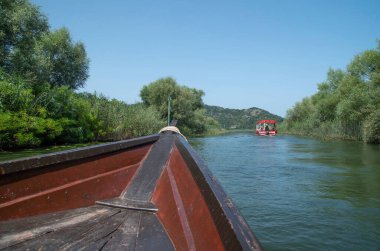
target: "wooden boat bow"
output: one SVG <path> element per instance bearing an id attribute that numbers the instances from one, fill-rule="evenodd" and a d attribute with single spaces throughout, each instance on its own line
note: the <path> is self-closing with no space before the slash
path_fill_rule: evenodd
<path id="1" fill-rule="evenodd" d="M 76 249 L 161 250 L 261 250 L 260 244 L 239 211 L 201 159 L 181 134 L 171 131 L 164 131 L 159 134 L 128 140 L 87 147 L 51 154 L 0 163 L 0 249 Z"/>

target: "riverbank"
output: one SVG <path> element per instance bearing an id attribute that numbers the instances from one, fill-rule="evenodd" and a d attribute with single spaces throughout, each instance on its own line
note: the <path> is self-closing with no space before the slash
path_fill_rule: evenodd
<path id="1" fill-rule="evenodd" d="M 205 137 L 214 136 L 223 135 L 233 133 L 255 133 L 255 130 L 251 129 L 218 129 L 216 130 L 212 130 L 207 132 L 203 134 L 192 135 L 188 137 L 193 138 Z"/>
<path id="2" fill-rule="evenodd" d="M 355 56 L 351 62 L 347 65 L 346 70 L 336 70 L 330 69 L 324 82 L 318 84 L 318 91 L 314 94 L 301 100 L 288 110 L 284 121 L 281 126 L 282 131 L 289 132 L 293 134 L 312 135 L 324 139 L 333 138 L 355 140 L 373 144 L 380 144 L 380 96 L 379 81 L 378 77 L 380 72 L 380 42 L 376 48 L 371 50 L 367 50 Z"/>
<path id="3" fill-rule="evenodd" d="M 99 144 L 105 142 L 91 142 L 87 143 L 71 144 L 57 145 L 40 147 L 34 148 L 20 149 L 13 151 L 0 151 L 0 162 L 5 161 L 11 160 L 19 158 L 30 157 L 45 154 L 77 148 L 87 146 Z M 210 130 L 206 133 L 202 134 L 190 135 L 184 135 L 188 138 L 197 138 L 204 137 L 215 136 L 233 133 L 240 132 L 254 132 L 253 130 L 247 129 L 236 129 L 232 130 L 220 129 L 213 129 L 215 130 Z"/>
<path id="4" fill-rule="evenodd" d="M 343 141 L 348 141 L 365 142 L 362 137 L 360 130 L 356 130 L 360 133 L 351 134 L 353 133 L 347 133 L 347 131 L 338 126 L 329 126 L 313 128 L 309 128 L 309 130 L 304 130 L 302 127 L 301 129 L 297 128 L 293 128 L 289 129 L 282 125 L 279 125 L 278 128 L 279 133 L 285 135 L 290 135 L 297 136 L 308 137 L 325 141 L 332 141 L 336 140 Z"/>
<path id="5" fill-rule="evenodd" d="M 69 150 L 76 148 L 93 145 L 99 144 L 102 142 L 92 142 L 88 143 L 72 144 L 67 145 L 51 146 L 42 147 L 34 148 L 23 149 L 15 151 L 0 151 L 0 162 L 5 161 L 21 158 L 28 157 L 30 157 L 38 155 L 51 153 L 60 151 Z"/>

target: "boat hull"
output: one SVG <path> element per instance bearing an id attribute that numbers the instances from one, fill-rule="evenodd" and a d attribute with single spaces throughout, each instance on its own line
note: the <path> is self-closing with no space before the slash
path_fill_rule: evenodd
<path id="1" fill-rule="evenodd" d="M 256 134 L 259 136 L 273 136 L 277 135 L 277 131 L 267 131 L 269 132 L 263 131 L 256 131 Z"/>
<path id="2" fill-rule="evenodd" d="M 97 249 L 121 247 L 134 250 L 260 250 L 261 246 L 246 222 L 210 171 L 184 138 L 179 133 L 164 132 L 160 134 L 127 141 L 118 142 L 26 159 L 0 163 L 1 172 L 0 181 L 0 218 L 0 248 L 18 249 L 48 247 L 56 249 L 79 249 L 85 246 Z"/>

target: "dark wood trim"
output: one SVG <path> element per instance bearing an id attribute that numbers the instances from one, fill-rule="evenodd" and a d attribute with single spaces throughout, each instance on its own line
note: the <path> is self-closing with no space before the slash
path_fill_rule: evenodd
<path id="1" fill-rule="evenodd" d="M 115 198 L 111 199 L 99 201 L 96 201 L 96 204 L 106 206 L 117 208 L 128 209 L 142 211 L 153 212 L 153 213 L 158 211 L 158 209 L 152 202 L 148 201 L 135 201 L 126 199 L 118 198 Z"/>
<path id="2" fill-rule="evenodd" d="M 136 245 L 134 250 L 138 251 L 149 250 L 156 250 L 175 251 L 175 249 L 172 242 L 168 236 L 161 222 L 160 222 L 155 214 L 141 213 L 142 217 L 141 217 L 139 233 L 136 241 Z M 114 249 L 108 249 L 111 250 L 116 250 Z"/>
<path id="3" fill-rule="evenodd" d="M 131 200 L 142 201 L 150 201 L 151 197 L 156 186 L 156 184 L 168 160 L 173 146 L 175 137 L 173 132 L 163 132 L 158 140 L 152 147 L 146 158 L 141 165 L 137 173 L 130 184 L 128 186 L 126 190 L 120 197 Z"/>
<path id="4" fill-rule="evenodd" d="M 227 195 L 217 180 L 212 174 L 203 161 L 185 139 L 181 136 L 177 134 L 175 144 L 186 162 L 189 168 L 206 201 L 216 226 L 226 249 L 227 250 L 262 250 L 261 245 L 232 201 Z"/>
<path id="5" fill-rule="evenodd" d="M 105 143 L 96 145 L 69 150 L 53 153 L 47 154 L 31 157 L 23 158 L 2 162 L 0 162 L 0 175 L 8 174 L 28 170 L 39 168 L 54 164 L 77 160 L 97 156 L 114 152 L 122 150 L 129 148 L 151 143 L 155 142 L 160 138 L 159 134 L 155 134 L 146 136 L 133 139 L 118 141 L 117 142 Z"/>

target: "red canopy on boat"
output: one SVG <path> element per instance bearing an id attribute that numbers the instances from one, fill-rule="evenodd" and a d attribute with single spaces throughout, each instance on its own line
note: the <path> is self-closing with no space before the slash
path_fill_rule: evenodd
<path id="1" fill-rule="evenodd" d="M 270 124 L 276 124 L 276 120 L 261 120 L 259 121 L 255 124 L 261 124 L 265 123 Z"/>

